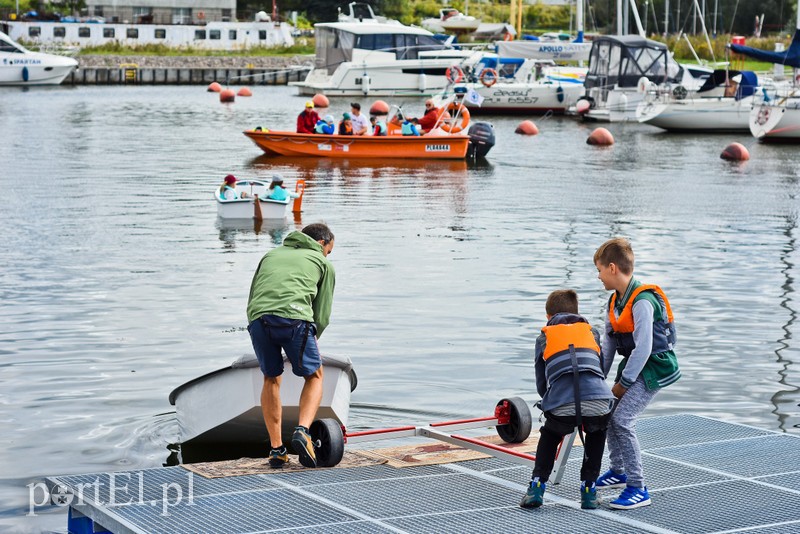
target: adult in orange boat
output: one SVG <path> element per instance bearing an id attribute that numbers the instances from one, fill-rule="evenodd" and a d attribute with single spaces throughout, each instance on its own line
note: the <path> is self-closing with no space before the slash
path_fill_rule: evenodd
<path id="1" fill-rule="evenodd" d="M 438 117 L 438 110 L 435 106 L 433 100 L 429 99 L 425 101 L 425 114 L 418 119 L 418 127 L 423 133 L 428 133 L 436 124 Z"/>
<path id="2" fill-rule="evenodd" d="M 297 121 L 297 133 L 304 133 L 311 134 L 315 133 L 315 127 L 320 118 L 316 111 L 314 109 L 314 105 L 312 101 L 306 101 L 305 108 L 298 116 Z"/>

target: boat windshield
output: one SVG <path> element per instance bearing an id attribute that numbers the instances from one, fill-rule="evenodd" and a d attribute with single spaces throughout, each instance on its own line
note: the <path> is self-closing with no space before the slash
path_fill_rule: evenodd
<path id="1" fill-rule="evenodd" d="M 396 33 L 356 34 L 339 28 L 317 27 L 316 34 L 316 55 L 315 64 L 316 68 L 326 68 L 329 74 L 333 73 L 340 63 L 353 60 L 353 49 L 371 50 L 393 52 L 398 60 L 417 59 L 420 51 L 440 50 L 447 49 L 446 45 L 427 35 Z"/>
<path id="2" fill-rule="evenodd" d="M 0 34 L 0 52 L 9 53 L 24 53 L 27 51 L 9 39 L 5 38 L 6 37 Z"/>

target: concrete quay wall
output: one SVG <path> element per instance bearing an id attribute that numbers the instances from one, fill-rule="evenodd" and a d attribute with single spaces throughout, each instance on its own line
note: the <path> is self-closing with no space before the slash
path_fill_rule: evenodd
<path id="1" fill-rule="evenodd" d="M 129 56 L 106 56 L 78 56 L 79 68 L 62 83 L 71 85 L 124 84 L 165 85 L 208 84 L 212 82 L 227 83 L 238 85 L 284 85 L 291 81 L 302 81 L 311 69 L 312 58 L 302 56 L 284 57 L 211 57 L 193 56 L 189 57 Z"/>

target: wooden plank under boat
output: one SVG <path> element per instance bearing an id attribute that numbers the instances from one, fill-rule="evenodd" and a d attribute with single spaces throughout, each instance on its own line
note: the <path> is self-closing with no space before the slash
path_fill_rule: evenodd
<path id="1" fill-rule="evenodd" d="M 312 156 L 330 158 L 387 158 L 396 157 L 420 159 L 466 159 L 470 138 L 466 135 L 457 134 L 441 135 L 409 136 L 394 135 L 382 136 L 353 136 L 314 134 L 304 134 L 282 131 L 264 131 L 248 130 L 243 133 L 266 153 L 287 156 Z"/>

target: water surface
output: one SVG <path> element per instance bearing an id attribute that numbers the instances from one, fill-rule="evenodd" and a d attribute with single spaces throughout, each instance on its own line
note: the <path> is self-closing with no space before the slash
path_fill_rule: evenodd
<path id="1" fill-rule="evenodd" d="M 579 291 L 582 312 L 599 327 L 606 297 L 591 260 L 597 245 L 620 234 L 633 240 L 639 279 L 661 285 L 671 299 L 677 324 L 683 379 L 662 392 L 646 414 L 694 413 L 782 432 L 800 433 L 800 382 L 796 292 L 799 178 L 796 147 L 759 145 L 745 135 L 669 135 L 639 124 L 608 125 L 618 143 L 610 148 L 589 147 L 584 141 L 594 126 L 557 118 L 534 118 L 542 133 L 528 138 L 512 133 L 521 118 L 491 117 L 498 143 L 485 162 L 337 161 L 266 158 L 240 131 L 258 125 L 273 129 L 291 128 L 304 100 L 283 87 L 256 88 L 254 97 L 225 106 L 201 87 L 58 87 L 27 90 L 0 88 L 0 184 L 3 190 L 0 306 L 0 531 L 66 530 L 63 509 L 28 518 L 28 484 L 46 475 L 146 468 L 163 465 L 179 435 L 168 392 L 193 377 L 224 366 L 250 349 L 245 312 L 250 278 L 261 256 L 292 230 L 323 220 L 335 231 L 337 283 L 332 323 L 320 341 L 323 351 L 351 356 L 360 378 L 353 394 L 350 427 L 355 429 L 487 415 L 499 398 L 515 395 L 536 400 L 532 362 L 534 340 L 545 321 L 544 300 L 552 289 L 570 287 Z M 277 224 L 225 226 L 218 221 L 211 191 L 227 173 L 266 180 L 277 171 L 289 182 L 307 180 L 302 217 Z M 752 161 L 736 165 L 718 159 L 722 149 L 734 140 L 750 147 Z M 332 99 L 331 113 L 348 112 L 350 99 Z M 422 113 L 422 98 L 401 101 L 411 113 Z"/>

